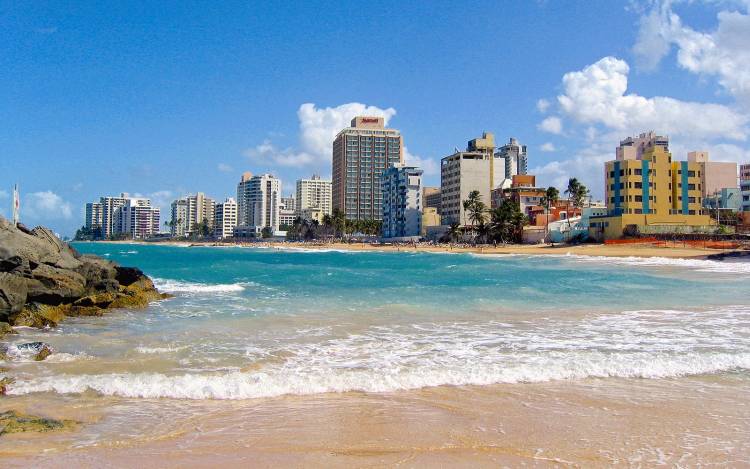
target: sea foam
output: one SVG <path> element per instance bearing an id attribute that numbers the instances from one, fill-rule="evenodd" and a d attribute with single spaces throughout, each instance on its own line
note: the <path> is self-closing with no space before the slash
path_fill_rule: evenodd
<path id="1" fill-rule="evenodd" d="M 187 282 L 168 279 L 154 278 L 153 280 L 156 287 L 161 291 L 173 293 L 224 293 L 239 292 L 244 290 L 246 286 L 250 286 L 255 284 L 249 283 L 215 284 L 208 284 L 192 282 Z"/>

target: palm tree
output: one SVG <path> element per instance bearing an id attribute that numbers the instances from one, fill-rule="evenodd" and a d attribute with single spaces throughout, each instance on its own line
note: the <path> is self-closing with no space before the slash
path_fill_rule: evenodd
<path id="1" fill-rule="evenodd" d="M 447 232 L 450 241 L 455 241 L 460 237 L 461 233 L 461 228 L 460 223 L 456 222 L 452 222 Z"/>
<path id="2" fill-rule="evenodd" d="M 565 192 L 568 196 L 567 208 L 569 212 L 570 204 L 572 203 L 574 208 L 582 209 L 589 192 L 585 185 L 581 184 L 576 178 L 569 178 L 568 186 Z M 570 215 L 568 212 L 568 229 L 569 235 L 571 230 Z"/>
<path id="3" fill-rule="evenodd" d="M 559 198 L 559 192 L 557 188 L 553 186 L 547 188 L 545 196 L 542 201 L 542 205 L 544 206 L 546 214 L 545 233 L 545 241 L 548 233 L 549 215 L 550 208 L 556 204 Z"/>

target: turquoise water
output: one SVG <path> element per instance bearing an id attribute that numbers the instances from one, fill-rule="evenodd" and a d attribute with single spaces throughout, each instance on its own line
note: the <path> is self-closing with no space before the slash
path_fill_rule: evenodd
<path id="1" fill-rule="evenodd" d="M 23 362 L 17 367 L 14 394 L 45 392 L 68 394 L 91 390 L 107 395 L 200 399 L 232 399 L 356 390 L 380 392 L 440 385 L 488 384 L 613 377 L 657 379 L 688 375 L 746 372 L 750 367 L 750 263 L 655 259 L 610 259 L 576 256 L 479 256 L 464 254 L 353 252 L 80 243 L 75 246 L 82 252 L 99 254 L 119 263 L 141 267 L 160 288 L 176 295 L 143 311 L 118 311 L 101 318 L 71 318 L 55 331 L 25 331 L 17 340 L 46 340 L 59 352 L 42 364 Z"/>

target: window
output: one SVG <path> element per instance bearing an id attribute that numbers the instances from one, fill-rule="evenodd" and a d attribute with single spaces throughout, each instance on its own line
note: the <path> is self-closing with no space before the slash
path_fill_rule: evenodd
<path id="1" fill-rule="evenodd" d="M 696 189 L 696 185 L 694 184 L 688 184 L 688 190 L 694 190 Z"/>
<path id="2" fill-rule="evenodd" d="M 638 189 L 642 189 L 642 182 L 635 182 L 634 185 L 635 188 Z"/>
<path id="3" fill-rule="evenodd" d="M 642 175 L 642 170 L 643 169 L 637 168 L 634 170 L 634 174 L 637 175 Z"/>
<path id="4" fill-rule="evenodd" d="M 696 172 L 691 170 L 689 171 L 688 172 L 688 177 L 694 177 L 696 176 Z"/>
<path id="5" fill-rule="evenodd" d="M 635 198 L 635 202 L 642 202 L 642 198 L 643 199 L 641 195 L 636 195 Z"/>

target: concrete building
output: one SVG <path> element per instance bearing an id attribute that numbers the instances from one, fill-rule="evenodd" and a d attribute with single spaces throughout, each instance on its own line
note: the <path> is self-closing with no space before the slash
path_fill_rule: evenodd
<path id="1" fill-rule="evenodd" d="M 237 188 L 238 224 L 239 232 L 245 235 L 252 232 L 258 237 L 264 228 L 269 228 L 274 232 L 278 231 L 280 223 L 279 213 L 281 202 L 281 181 L 272 175 L 266 174 L 254 176 L 247 171 L 242 176 Z"/>
<path id="2" fill-rule="evenodd" d="M 422 228 L 420 234 L 422 237 L 426 237 L 428 228 L 431 227 L 436 227 L 441 225 L 440 216 L 436 207 L 423 207 L 422 216 Z"/>
<path id="3" fill-rule="evenodd" d="M 92 232 L 99 231 L 103 237 L 103 205 L 97 201 L 92 203 L 87 203 L 85 207 L 85 225 L 86 229 Z"/>
<path id="4" fill-rule="evenodd" d="M 649 148 L 656 146 L 662 147 L 667 152 L 669 152 L 669 139 L 665 136 L 656 135 L 654 131 L 646 132 L 634 137 L 628 137 L 620 142 L 619 146 L 616 150 L 616 161 L 633 160 L 641 160 L 644 152 Z"/>
<path id="5" fill-rule="evenodd" d="M 324 215 L 331 215 L 332 211 L 332 185 L 331 181 L 321 179 L 317 174 L 308 179 L 301 179 L 296 181 L 296 205 L 295 210 L 300 215 L 305 209 L 314 208 L 320 208 Z"/>
<path id="6" fill-rule="evenodd" d="M 507 188 L 500 187 L 492 191 L 492 207 L 499 207 L 506 201 L 512 201 L 518 204 L 521 212 L 533 221 L 535 212 L 543 208 L 542 205 L 543 200 L 546 196 L 546 188 L 536 186 L 535 175 L 514 175 L 511 180 L 511 186 Z"/>
<path id="7" fill-rule="evenodd" d="M 323 209 L 316 207 L 310 207 L 302 210 L 302 211 L 299 215 L 303 220 L 312 221 L 316 221 L 320 224 L 323 224 L 323 219 L 326 214 L 323 211 Z"/>
<path id="8" fill-rule="evenodd" d="M 121 224 L 120 210 L 126 203 L 128 195 L 127 193 L 121 193 L 120 197 L 114 197 L 106 196 L 100 198 L 100 203 L 102 207 L 102 230 L 104 238 L 108 238 L 114 234 L 121 233 L 123 230 Z"/>
<path id="9" fill-rule="evenodd" d="M 705 208 L 711 211 L 718 210 L 726 210 L 736 212 L 742 211 L 742 198 L 740 189 L 736 187 L 734 188 L 724 188 L 715 192 L 704 199 L 703 203 Z"/>
<path id="10" fill-rule="evenodd" d="M 279 222 L 280 226 L 291 226 L 294 222 L 297 216 L 296 207 L 296 200 L 293 195 L 289 197 L 281 197 L 279 212 Z"/>
<path id="11" fill-rule="evenodd" d="M 382 177 L 382 237 L 387 238 L 418 238 L 422 232 L 422 170 L 415 167 L 397 163 L 386 170 Z"/>
<path id="12" fill-rule="evenodd" d="M 702 178 L 701 176 L 702 195 L 704 199 L 719 193 L 724 189 L 738 188 L 738 165 L 733 162 L 715 162 L 709 161 L 709 153 L 705 151 L 694 151 L 688 153 L 688 162 L 693 163 L 697 163 L 701 170 Z"/>
<path id="13" fill-rule="evenodd" d="M 215 238 L 222 239 L 228 238 L 233 236 L 234 229 L 237 225 L 237 204 L 234 198 L 226 198 L 224 202 L 215 204 L 215 212 L 213 226 L 213 232 Z"/>
<path id="14" fill-rule="evenodd" d="M 712 222 L 702 209 L 702 168 L 698 163 L 686 161 L 673 161 L 668 149 L 668 138 L 654 135 L 651 131 L 652 138 L 644 143 L 640 141 L 635 145 L 620 145 L 615 154 L 618 159 L 605 163 L 607 217 L 595 217 L 591 219 L 592 237 L 618 238 L 627 232 L 654 233 L 707 231 Z"/>
<path id="15" fill-rule="evenodd" d="M 516 175 L 526 175 L 528 170 L 527 149 L 526 145 L 519 144 L 517 139 L 513 138 L 510 138 L 508 143 L 499 148 L 496 157 L 504 160 L 504 168 L 505 166 L 504 178 L 510 180 Z M 494 185 L 492 189 L 496 189 Z"/>
<path id="16" fill-rule="evenodd" d="M 488 208 L 491 204 L 491 189 L 495 187 L 495 182 L 503 181 L 505 172 L 504 165 L 495 164 L 499 158 L 494 152 L 494 138 L 491 133 L 485 132 L 482 138 L 470 141 L 467 147 L 467 151 L 457 151 L 453 154 L 445 157 L 441 161 L 441 200 L 440 213 L 442 222 L 445 226 L 454 223 L 467 224 L 462 202 L 468 198 L 469 193 L 475 190 L 479 191 L 482 200 Z"/>
<path id="17" fill-rule="evenodd" d="M 440 214 L 441 194 L 440 187 L 424 187 L 423 192 L 423 204 L 425 208 L 430 207 L 435 208 L 438 215 Z"/>
<path id="18" fill-rule="evenodd" d="M 743 164 L 740 168 L 740 186 L 742 201 L 742 212 L 750 212 L 750 164 Z"/>
<path id="19" fill-rule="evenodd" d="M 172 237 L 185 237 L 188 233 L 188 203 L 186 199 L 180 199 L 172 201 L 171 208 L 170 232 Z"/>
<path id="20" fill-rule="evenodd" d="M 342 211 L 349 220 L 382 219 L 382 211 L 381 176 L 391 164 L 403 163 L 403 142 L 399 130 L 384 128 L 384 118 L 360 116 L 351 120 L 351 126 L 340 131 L 333 142 L 332 177 L 332 206 Z"/>
<path id="21" fill-rule="evenodd" d="M 160 209 L 151 206 L 149 198 L 134 198 L 128 197 L 125 204 L 120 210 L 119 225 L 121 229 L 120 233 L 125 234 L 128 238 L 137 239 L 146 239 L 159 233 L 160 229 Z"/>

